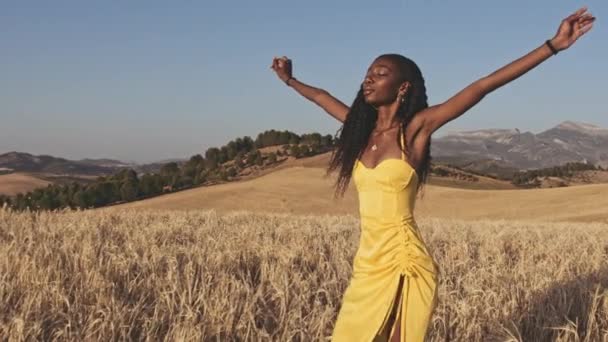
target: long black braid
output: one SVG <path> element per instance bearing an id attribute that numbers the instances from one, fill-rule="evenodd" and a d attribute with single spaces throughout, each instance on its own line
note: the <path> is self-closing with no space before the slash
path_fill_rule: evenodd
<path id="1" fill-rule="evenodd" d="M 364 101 L 362 84 L 351 106 L 346 119 L 335 135 L 337 145 L 332 154 L 326 175 L 340 167 L 340 171 L 335 185 L 336 191 L 334 197 L 343 196 L 351 179 L 354 166 L 357 160 L 363 153 L 369 138 L 376 124 L 378 113 L 374 107 Z M 399 105 L 396 115 L 401 124 L 396 138 L 398 147 L 400 145 L 400 136 L 417 113 L 428 107 L 425 82 L 419 67 L 410 59 L 398 54 L 386 54 L 378 57 L 389 58 L 398 65 L 403 81 L 410 81 L 410 86 L 406 94 L 405 101 Z M 419 177 L 417 192 L 421 188 L 422 184 L 426 183 L 432 157 L 430 156 L 431 139 L 429 139 L 420 168 L 416 170 Z M 407 143 L 403 152 L 409 155 L 410 149 Z"/>

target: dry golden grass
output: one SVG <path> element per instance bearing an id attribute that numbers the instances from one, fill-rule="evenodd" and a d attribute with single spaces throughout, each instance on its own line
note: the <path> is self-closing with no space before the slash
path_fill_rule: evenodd
<path id="1" fill-rule="evenodd" d="M 96 340 L 313 341 L 328 340 L 349 278 L 359 236 L 359 220 L 354 216 L 290 216 L 286 214 L 265 214 L 243 211 L 221 214 L 215 211 L 105 210 L 101 211 L 20 213 L 0 209 L 0 340 Z M 432 321 L 429 341 L 608 341 L 608 225 L 599 223 L 546 223 L 502 220 L 469 222 L 443 219 L 423 218 L 418 221 L 423 236 L 440 267 L 440 302 Z"/>
<path id="2" fill-rule="evenodd" d="M 215 209 L 222 212 L 244 209 L 259 212 L 278 212 L 300 214 L 350 214 L 355 216 L 359 213 L 357 195 L 352 180 L 344 199 L 334 200 L 332 187 L 335 180 L 335 173 L 326 178 L 324 169 L 313 167 L 290 167 L 250 180 L 197 188 L 117 206 L 116 208 L 159 209 Z M 491 190 L 473 190 L 431 185 L 426 185 L 424 196 L 418 199 L 415 210 L 416 215 L 424 217 L 429 216 L 451 219 L 505 219 L 549 221 L 601 221 L 608 222 L 608 184 L 595 184 L 570 187 L 545 189 Z"/>
<path id="3" fill-rule="evenodd" d="M 51 183 L 51 182 L 41 179 L 32 175 L 27 174 L 23 173 L 14 173 L 12 174 L 0 175 L 0 194 L 12 196 L 21 193 L 25 193 L 39 187 L 44 187 Z"/>

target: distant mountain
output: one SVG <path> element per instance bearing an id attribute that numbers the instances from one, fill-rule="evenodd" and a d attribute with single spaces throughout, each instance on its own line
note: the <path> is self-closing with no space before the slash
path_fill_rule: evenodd
<path id="1" fill-rule="evenodd" d="M 130 168 L 139 173 L 158 173 L 164 164 L 174 161 L 180 164 L 188 160 L 183 158 L 168 159 L 157 162 L 143 164 L 139 164 L 110 159 L 92 159 L 88 158 L 79 160 L 70 160 L 63 158 L 46 155 L 34 155 L 23 152 L 12 152 L 0 154 L 0 173 L 13 172 L 36 172 L 60 175 L 79 175 L 96 176 L 109 175 L 125 168 Z"/>
<path id="2" fill-rule="evenodd" d="M 0 168 L 17 172 L 38 172 L 63 175 L 109 175 L 115 172 L 119 168 L 112 166 L 104 166 L 103 163 L 98 163 L 92 160 L 78 161 L 74 161 L 47 155 L 40 155 L 36 156 L 28 153 L 18 152 L 11 152 L 0 155 Z"/>
<path id="3" fill-rule="evenodd" d="M 114 168 L 125 168 L 134 167 L 138 164 L 132 163 L 122 162 L 122 161 L 110 159 L 81 159 L 76 162 L 81 163 L 89 165 L 94 165 L 103 167 Z"/>
<path id="4" fill-rule="evenodd" d="M 507 129 L 486 129 L 467 131 L 451 132 L 445 136 L 433 139 L 431 151 L 434 162 L 448 164 L 479 173 L 508 178 L 515 172 L 521 170 L 545 168 L 564 164 L 568 162 L 579 162 L 608 167 L 608 129 L 587 123 L 572 121 L 564 121 L 556 126 L 537 134 L 528 131 L 522 132 L 517 128 Z M 0 155 L 0 170 L 4 173 L 8 171 L 43 172 L 57 174 L 103 175 L 112 174 L 123 168 L 131 168 L 140 173 L 158 173 L 161 167 L 168 162 L 176 162 L 180 165 L 187 161 L 187 158 L 174 158 L 146 164 L 129 163 L 111 159 L 84 159 L 75 161 L 44 155 L 34 156 L 27 153 L 11 152 Z"/>
<path id="5" fill-rule="evenodd" d="M 579 162 L 597 165 L 604 167 L 608 166 L 608 129 L 586 123 L 571 121 L 564 121 L 556 126 L 540 133 L 522 132 L 518 129 L 490 129 L 456 132 L 452 132 L 440 138 L 433 139 L 431 150 L 434 160 L 438 162 L 450 162 L 458 166 L 474 169 L 479 172 L 485 172 L 492 168 L 499 170 L 519 170 L 543 168 L 564 164 L 568 162 Z"/>
<path id="6" fill-rule="evenodd" d="M 171 159 L 167 159 L 161 160 L 147 164 L 145 165 L 158 164 L 164 164 L 172 162 L 181 163 L 185 162 L 189 160 L 189 158 L 169 158 Z"/>

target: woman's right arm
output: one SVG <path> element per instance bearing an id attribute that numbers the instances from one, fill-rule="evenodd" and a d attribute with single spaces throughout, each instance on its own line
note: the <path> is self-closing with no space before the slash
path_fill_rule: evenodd
<path id="1" fill-rule="evenodd" d="M 349 107 L 325 90 L 308 85 L 292 77 L 292 71 L 291 60 L 284 56 L 281 58 L 274 58 L 271 68 L 276 72 L 278 77 L 284 82 L 288 80 L 287 84 L 299 93 L 299 94 L 323 108 L 326 112 L 341 122 L 344 122 L 349 111 Z"/>

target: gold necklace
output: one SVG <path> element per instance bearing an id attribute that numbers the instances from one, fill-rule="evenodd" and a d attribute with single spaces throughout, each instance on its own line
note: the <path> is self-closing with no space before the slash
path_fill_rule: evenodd
<path id="1" fill-rule="evenodd" d="M 377 132 L 381 132 L 383 136 L 385 136 L 385 132 L 399 126 L 399 124 L 392 126 L 388 128 L 379 131 Z M 376 151 L 377 150 L 377 146 L 376 143 L 374 143 L 371 148 L 372 151 Z M 378 133 L 373 136 L 376 136 L 380 134 L 381 133 Z M 374 132 L 373 130 L 372 132 Z"/>

